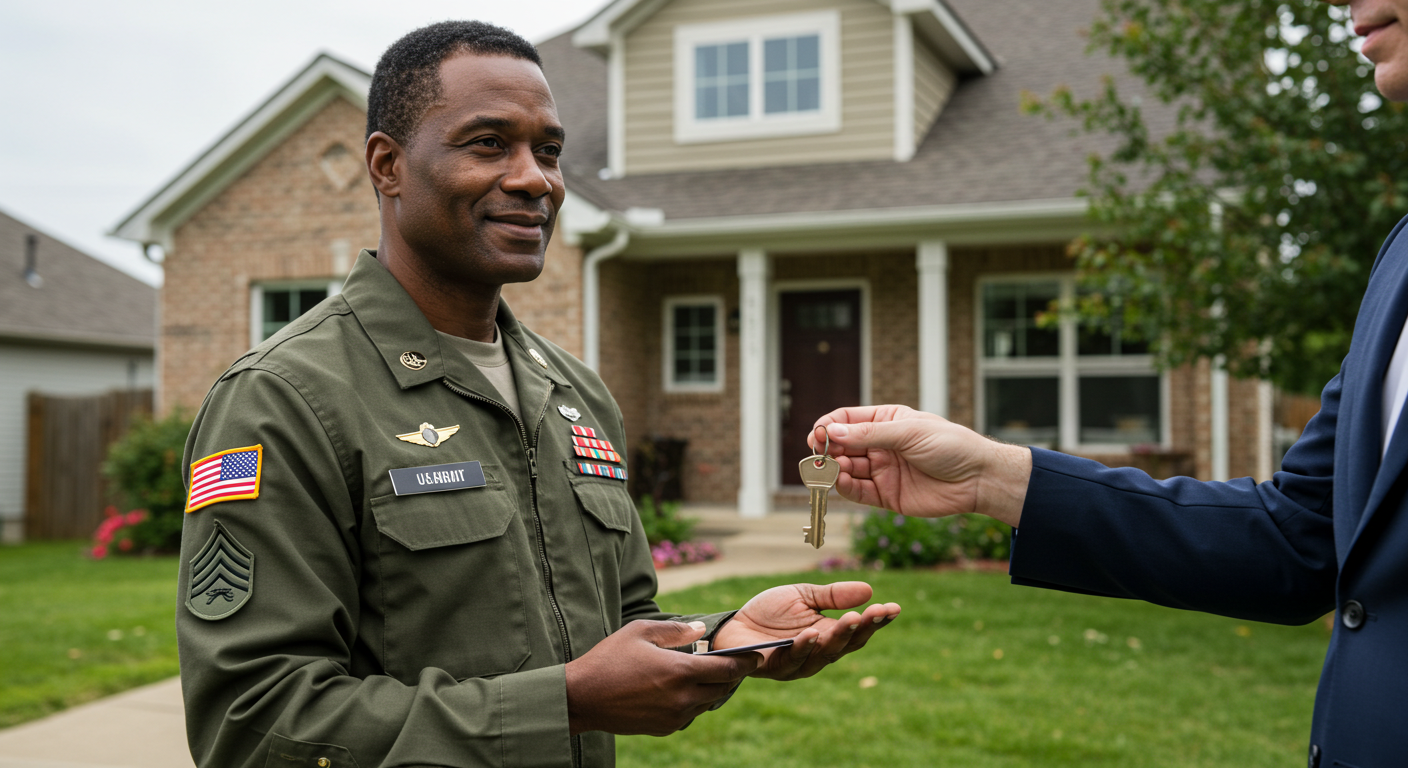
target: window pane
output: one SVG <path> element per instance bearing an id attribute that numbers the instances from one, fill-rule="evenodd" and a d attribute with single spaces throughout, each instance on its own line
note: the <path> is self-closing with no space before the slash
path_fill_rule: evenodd
<path id="1" fill-rule="evenodd" d="M 287 324 L 292 318 L 291 309 L 291 292 L 284 290 L 266 290 L 264 294 L 265 298 L 265 321 Z"/>
<path id="2" fill-rule="evenodd" d="M 1078 355 L 1109 355 L 1115 352 L 1114 338 L 1102 328 L 1082 323 L 1078 331 Z"/>
<path id="3" fill-rule="evenodd" d="M 727 76 L 747 76 L 749 72 L 748 59 L 748 44 L 743 42 L 727 44 Z"/>
<path id="4" fill-rule="evenodd" d="M 1051 303 L 1059 298 L 1060 284 L 1052 280 L 1028 283 L 999 283 L 985 285 L 983 289 L 983 320 L 984 355 L 989 358 L 1055 357 L 1059 355 L 1059 329 L 1037 327 L 1037 314 L 1049 311 Z"/>
<path id="5" fill-rule="evenodd" d="M 297 310 L 299 315 L 303 314 L 311 309 L 327 297 L 327 293 L 325 289 L 299 290 L 299 304 Z"/>
<path id="6" fill-rule="evenodd" d="M 696 119 L 743 116 L 748 115 L 748 44 L 744 42 L 726 44 L 697 46 L 695 50 L 695 111 Z"/>
<path id="7" fill-rule="evenodd" d="M 1014 443 L 1044 447 L 1054 447 L 1059 439 L 1058 421 L 1059 415 L 1059 379 L 1055 377 L 1025 378 L 993 378 L 985 380 L 985 418 L 987 432 L 995 438 Z"/>
<path id="8" fill-rule="evenodd" d="M 671 312 L 673 348 L 671 366 L 674 384 L 712 384 L 717 382 L 717 368 L 716 307 L 712 305 L 676 305 Z"/>
<path id="9" fill-rule="evenodd" d="M 807 35 L 798 37 L 780 38 L 764 41 L 764 111 L 768 114 L 808 111 L 820 109 L 819 35 Z"/>
<path id="10" fill-rule="evenodd" d="M 1087 444 L 1153 444 L 1161 442 L 1160 417 L 1160 381 L 1157 375 L 1138 376 L 1083 376 L 1079 378 L 1080 426 L 1080 442 Z"/>

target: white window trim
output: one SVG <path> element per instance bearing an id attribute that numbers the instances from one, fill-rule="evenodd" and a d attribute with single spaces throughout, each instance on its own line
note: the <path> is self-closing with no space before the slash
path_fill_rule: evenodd
<path id="1" fill-rule="evenodd" d="M 343 278 L 296 280 L 286 281 L 266 281 L 250 284 L 249 339 L 251 349 L 263 343 L 263 301 L 265 289 L 282 290 L 291 290 L 310 288 L 325 288 L 329 297 L 342 293 Z"/>
<path id="2" fill-rule="evenodd" d="M 725 318 L 725 305 L 722 295 L 685 295 L 664 298 L 662 310 L 662 376 L 663 388 L 666 393 L 696 393 L 717 394 L 724 392 L 726 349 Z M 673 310 L 679 306 L 696 306 L 709 305 L 715 308 L 716 359 L 715 364 L 715 382 L 706 384 L 693 382 L 682 383 L 674 381 L 674 325 Z"/>
<path id="3" fill-rule="evenodd" d="M 713 23 L 678 25 L 674 28 L 674 139 L 681 144 L 832 133 L 841 130 L 840 11 L 828 11 L 747 18 Z M 766 115 L 763 111 L 763 39 L 797 35 L 819 34 L 821 81 L 820 93 L 821 107 L 816 113 Z M 701 120 L 695 118 L 695 48 L 699 45 L 745 41 L 749 42 L 749 115 L 742 117 Z"/>
<path id="4" fill-rule="evenodd" d="M 1079 443 L 1079 399 L 1078 384 L 1080 375 L 1158 375 L 1160 391 L 1160 448 L 1167 450 L 1172 447 L 1171 430 L 1170 379 L 1168 373 L 1156 371 L 1153 355 L 1089 356 L 1081 358 L 1076 355 L 1078 323 L 1073 317 L 1063 317 L 1060 326 L 1060 354 L 1055 358 L 993 360 L 986 358 L 984 348 L 983 288 L 992 284 L 1050 281 L 1060 283 L 1060 301 L 1067 306 L 1074 300 L 1076 287 L 1074 274 L 1067 272 L 1030 272 L 984 276 L 975 281 L 974 294 L 974 421 L 979 432 L 986 434 L 985 381 L 990 372 L 1012 377 L 1049 377 L 1055 374 L 1059 380 L 1058 449 L 1064 452 L 1090 454 L 1132 454 L 1135 446 L 1126 444 Z"/>

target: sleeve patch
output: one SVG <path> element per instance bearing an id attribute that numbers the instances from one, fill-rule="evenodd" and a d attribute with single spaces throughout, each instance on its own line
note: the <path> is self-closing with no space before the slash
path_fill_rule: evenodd
<path id="1" fill-rule="evenodd" d="M 188 495 L 185 512 L 190 513 L 217 502 L 258 498 L 262 469 L 262 444 L 223 451 L 201 459 L 192 464 Z"/>
<path id="2" fill-rule="evenodd" d="M 246 604 L 251 596 L 254 574 L 254 554 L 238 542 L 217 519 L 212 535 L 191 561 L 190 578 L 185 605 L 196 617 L 207 620 L 217 620 L 227 618 Z"/>

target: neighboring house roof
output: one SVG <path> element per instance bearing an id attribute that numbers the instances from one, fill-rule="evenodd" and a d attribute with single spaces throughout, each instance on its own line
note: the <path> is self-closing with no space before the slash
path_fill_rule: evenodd
<path id="1" fill-rule="evenodd" d="M 1063 84 L 1091 96 L 1110 73 L 1134 94 L 1143 91 L 1121 64 L 1101 54 L 1086 55 L 1088 40 L 1082 34 L 1100 12 L 1100 0 L 947 0 L 947 4 L 993 53 L 1000 66 L 991 74 L 963 79 L 910 162 L 885 160 L 729 170 L 628 175 L 617 179 L 600 179 L 599 170 L 607 166 L 607 67 L 599 55 L 575 46 L 570 32 L 539 45 L 568 136 L 564 161 L 569 188 L 602 208 L 620 211 L 637 206 L 662 209 L 666 228 L 676 227 L 683 235 L 689 220 L 717 222 L 719 227 L 784 225 L 789 218 L 804 226 L 810 215 L 856 212 L 852 219 L 863 224 L 866 212 L 887 211 L 886 216 L 872 217 L 878 227 L 894 216 L 922 219 L 942 215 L 942 209 L 1048 208 L 1078 217 L 1084 206 L 1075 197 L 1087 179 L 1089 155 L 1110 149 L 1109 138 L 1074 133 L 1075 121 L 1054 121 L 1025 114 L 1018 108 L 1024 90 L 1044 97 Z M 1147 103 L 1144 112 L 1156 130 L 1169 124 L 1172 111 Z M 720 143 L 717 151 L 728 152 L 728 143 Z"/>
<path id="2" fill-rule="evenodd" d="M 157 289 L 53 238 L 0 211 L 0 339 L 114 347 L 149 350 L 154 349 Z M 27 240 L 32 234 L 36 239 L 34 274 L 27 276 Z"/>
<path id="3" fill-rule="evenodd" d="M 371 74 L 323 52 L 165 185 L 112 230 L 111 235 L 142 243 L 157 243 L 169 248 L 174 230 L 334 98 L 342 96 L 365 110 Z"/>

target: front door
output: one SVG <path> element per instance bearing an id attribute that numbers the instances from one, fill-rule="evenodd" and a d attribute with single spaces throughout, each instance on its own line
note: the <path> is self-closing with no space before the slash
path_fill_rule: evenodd
<path id="1" fill-rule="evenodd" d="M 861 295 L 858 289 L 785 292 L 780 295 L 781 371 L 779 406 L 781 418 L 781 486 L 801 485 L 797 465 L 811 453 L 807 446 L 807 435 L 816 420 L 836 408 L 861 404 Z"/>

